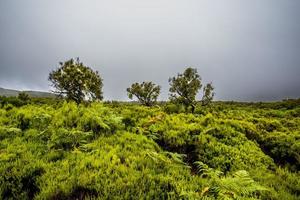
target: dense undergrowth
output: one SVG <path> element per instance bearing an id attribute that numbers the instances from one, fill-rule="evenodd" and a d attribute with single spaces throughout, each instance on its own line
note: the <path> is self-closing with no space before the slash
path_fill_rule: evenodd
<path id="1" fill-rule="evenodd" d="M 1 103 L 0 118 L 0 199 L 279 199 L 300 199 L 300 101 L 254 104 L 227 102 L 216 102 L 210 107 L 198 106 L 194 114 L 187 113 L 180 107 L 170 104 L 164 104 L 150 108 L 133 104 L 111 103 L 93 103 L 89 105 L 79 105 L 58 101 L 35 100 L 25 104 L 21 102 L 12 106 L 7 99 Z"/>

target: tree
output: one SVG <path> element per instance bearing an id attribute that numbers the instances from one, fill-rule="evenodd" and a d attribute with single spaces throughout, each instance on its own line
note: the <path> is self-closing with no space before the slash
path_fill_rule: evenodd
<path id="1" fill-rule="evenodd" d="M 184 73 L 183 74 L 179 74 L 175 77 L 169 78 L 170 87 L 169 92 L 170 90 L 170 100 L 177 103 L 183 104 L 186 108 L 187 109 L 190 105 L 192 108 L 192 112 L 194 112 L 196 105 L 196 96 L 198 92 L 202 87 L 201 78 L 197 71 L 197 69 L 189 67 L 184 71 Z M 202 105 L 206 105 L 210 104 L 213 99 L 215 93 L 213 92 L 214 88 L 212 84 L 213 83 L 208 83 L 208 84 L 204 86 L 203 90 Z"/>
<path id="2" fill-rule="evenodd" d="M 130 88 L 127 88 L 128 96 L 131 100 L 133 97 L 134 96 L 136 96 L 140 103 L 147 106 L 152 106 L 156 102 L 158 97 L 160 93 L 160 86 L 153 84 L 155 83 L 149 82 L 143 82 L 140 84 L 141 83 L 136 83 L 132 84 Z"/>
<path id="3" fill-rule="evenodd" d="M 52 85 L 56 90 L 54 92 L 60 96 L 65 97 L 69 100 L 73 100 L 78 104 L 86 99 L 91 100 L 103 100 L 102 86 L 103 88 L 103 82 L 97 70 L 95 73 L 92 69 L 86 66 L 77 58 L 76 60 L 72 59 L 65 62 L 60 62 L 60 67 L 57 69 L 52 71 L 49 75 L 49 81 L 51 81 Z"/>
<path id="4" fill-rule="evenodd" d="M 196 104 L 196 99 L 195 99 L 198 92 L 201 88 L 202 86 L 201 82 L 201 78 L 197 72 L 197 70 L 193 68 L 190 67 L 186 69 L 185 70 L 183 74 L 179 74 L 175 77 L 169 78 L 170 90 L 169 88 L 170 96 L 170 100 L 184 105 L 187 109 L 190 105 L 192 108 L 192 112 L 194 112 Z"/>
<path id="5" fill-rule="evenodd" d="M 203 91 L 202 104 L 203 106 L 207 105 L 211 103 L 215 94 L 214 91 L 213 93 L 214 88 L 212 84 L 213 83 L 208 83 L 205 87 L 204 85 Z"/>
<path id="6" fill-rule="evenodd" d="M 24 102 L 24 103 L 28 103 L 30 100 L 30 96 L 25 92 L 19 92 L 18 95 L 18 99 Z"/>

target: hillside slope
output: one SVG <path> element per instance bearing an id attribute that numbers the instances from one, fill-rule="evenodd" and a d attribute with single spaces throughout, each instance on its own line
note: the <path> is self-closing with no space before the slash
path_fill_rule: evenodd
<path id="1" fill-rule="evenodd" d="M 1 88 L 0 86 L 0 96 L 8 96 L 6 97 L 17 96 L 20 92 L 24 92 L 26 93 L 31 97 L 44 97 L 53 98 L 56 96 L 52 93 L 39 91 L 22 91 L 10 89 Z"/>
<path id="2" fill-rule="evenodd" d="M 7 105 L 0 106 L 0 199 L 138 199 L 187 199 L 211 200 L 228 199 L 252 200 L 256 199 L 277 200 L 298 200 L 300 196 L 300 104 L 296 101 L 259 104 L 215 103 L 209 107 L 198 106 L 194 114 L 178 111 L 176 105 L 167 104 L 150 108 L 134 104 L 104 103 L 78 104 L 62 101 L 54 104 L 35 104 L 31 101 L 26 105 L 18 107 Z"/>

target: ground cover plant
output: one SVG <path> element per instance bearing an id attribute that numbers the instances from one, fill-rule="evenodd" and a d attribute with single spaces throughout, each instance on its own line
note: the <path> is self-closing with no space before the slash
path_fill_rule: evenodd
<path id="1" fill-rule="evenodd" d="M 133 103 L 110 102 L 83 104 L 78 104 L 61 100 L 45 99 L 16 100 L 16 98 L 8 98 L 2 97 L 0 103 L 0 199 L 275 199 L 300 199 L 300 100 L 294 100 L 272 103 L 253 103 L 213 102 L 209 107 L 198 103 L 193 113 L 188 112 L 185 108 L 171 103 L 161 103 L 152 107 L 148 107 Z"/>

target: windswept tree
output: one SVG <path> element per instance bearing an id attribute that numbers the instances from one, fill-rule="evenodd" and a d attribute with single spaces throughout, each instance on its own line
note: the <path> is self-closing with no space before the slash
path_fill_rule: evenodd
<path id="1" fill-rule="evenodd" d="M 192 108 L 192 112 L 194 112 L 196 105 L 196 96 L 199 91 L 202 87 L 201 78 L 197 71 L 197 69 L 189 67 L 183 72 L 183 73 L 169 79 L 170 89 L 169 88 L 170 96 L 170 100 L 176 103 L 178 103 L 183 104 L 186 108 L 187 110 L 190 106 Z M 214 96 L 212 83 L 208 83 L 204 88 L 204 93 L 203 100 L 205 101 L 206 105 L 212 101 L 213 97 Z"/>
<path id="2" fill-rule="evenodd" d="M 149 82 L 142 82 L 141 84 L 139 83 L 133 83 L 130 88 L 127 88 L 128 97 L 131 99 L 135 96 L 141 104 L 148 106 L 151 106 L 155 104 L 160 93 L 160 86 L 153 84 L 155 83 Z"/>
<path id="3" fill-rule="evenodd" d="M 31 98 L 30 97 L 26 92 L 19 92 L 18 95 L 18 99 L 26 103 L 30 101 Z"/>
<path id="4" fill-rule="evenodd" d="M 198 92 L 201 88 L 202 86 L 201 82 L 201 78 L 197 72 L 197 70 L 193 68 L 190 67 L 186 69 L 185 70 L 183 74 L 179 74 L 175 77 L 169 78 L 170 90 L 169 88 L 170 96 L 170 100 L 184 105 L 187 109 L 190 105 L 192 108 L 192 112 L 194 112 L 196 104 L 196 96 Z"/>
<path id="5" fill-rule="evenodd" d="M 78 59 L 71 59 L 67 61 L 59 63 L 60 67 L 57 69 L 52 71 L 49 75 L 49 81 L 51 81 L 52 85 L 55 89 L 54 92 L 60 96 L 65 97 L 69 100 L 73 100 L 78 104 L 85 100 L 103 100 L 102 86 L 103 88 L 103 81 L 98 72 L 99 71 L 94 71 L 90 68 L 86 66 Z"/>
<path id="6" fill-rule="evenodd" d="M 214 88 L 212 84 L 213 83 L 208 83 L 208 84 L 204 86 L 203 90 L 202 105 L 205 105 L 203 106 L 210 104 L 212 101 L 215 94 L 214 91 L 213 93 Z"/>

